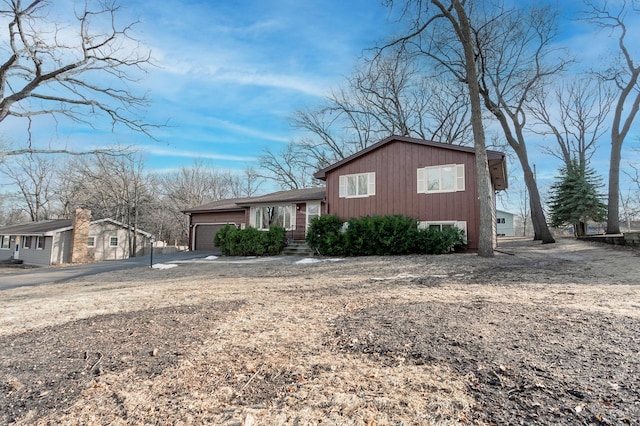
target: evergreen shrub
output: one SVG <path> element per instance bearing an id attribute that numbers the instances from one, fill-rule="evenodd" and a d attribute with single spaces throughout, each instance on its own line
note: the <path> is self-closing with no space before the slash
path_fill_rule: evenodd
<path id="1" fill-rule="evenodd" d="M 314 218 L 311 222 L 307 231 L 306 241 L 310 248 L 320 254 L 327 256 L 341 256 L 345 255 L 345 236 L 343 230 L 343 223 L 336 215 L 324 215 Z"/>
<path id="2" fill-rule="evenodd" d="M 464 246 L 464 232 L 457 228 L 446 228 L 441 231 L 435 228 L 423 229 L 418 229 L 416 219 L 400 215 L 378 216 L 371 216 L 350 219 L 345 225 L 336 215 L 325 215 L 312 220 L 307 233 L 307 244 L 321 255 L 332 256 L 396 255 L 407 254 L 444 254 Z"/>
<path id="3" fill-rule="evenodd" d="M 217 232 L 214 240 L 214 244 L 219 247 L 223 255 L 230 256 L 252 256 L 275 255 L 282 253 L 285 243 L 285 228 L 277 226 L 271 227 L 268 232 L 260 231 L 252 227 L 244 229 L 239 229 L 232 225 L 226 225 Z"/>

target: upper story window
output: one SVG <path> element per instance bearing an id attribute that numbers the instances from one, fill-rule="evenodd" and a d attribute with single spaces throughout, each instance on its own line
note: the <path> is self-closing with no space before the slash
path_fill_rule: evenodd
<path id="1" fill-rule="evenodd" d="M 351 198 L 366 197 L 375 195 L 375 172 L 369 172 L 371 173 L 366 173 L 343 175 L 339 177 L 339 198 Z"/>
<path id="2" fill-rule="evenodd" d="M 465 181 L 464 164 L 451 164 L 447 165 L 431 166 L 417 169 L 417 193 L 437 193 L 465 191 Z"/>

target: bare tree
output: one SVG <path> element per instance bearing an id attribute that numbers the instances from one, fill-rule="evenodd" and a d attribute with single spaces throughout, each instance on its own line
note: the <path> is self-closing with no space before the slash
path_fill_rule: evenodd
<path id="1" fill-rule="evenodd" d="M 0 226 L 6 226 L 15 224 L 25 222 L 29 220 L 28 216 L 23 209 L 18 207 L 18 203 L 13 201 L 16 198 L 8 194 L 4 193 L 0 193 Z"/>
<path id="2" fill-rule="evenodd" d="M 152 223 L 150 219 L 153 202 L 149 189 L 149 183 L 144 172 L 144 166 L 142 161 L 133 151 L 127 155 L 116 156 L 105 154 L 72 158 L 64 171 L 60 186 L 60 195 L 66 211 L 71 212 L 78 206 L 83 206 L 91 209 L 93 219 L 109 218 L 119 221 L 127 225 L 129 250 L 133 255 L 137 250 L 135 232 L 147 224 L 147 231 Z"/>
<path id="3" fill-rule="evenodd" d="M 24 145 L 1 150 L 0 156 L 17 155 L 28 153 L 71 152 L 66 149 L 39 149 L 32 145 L 31 128 L 35 117 L 44 116 L 63 117 L 93 127 L 98 115 L 110 119 L 112 127 L 122 125 L 132 130 L 149 135 L 152 126 L 139 119 L 139 110 L 148 104 L 147 96 L 134 93 L 129 85 L 137 82 L 144 69 L 150 62 L 150 54 L 130 34 L 135 23 L 120 24 L 118 17 L 119 7 L 115 1 L 88 1 L 80 10 L 68 11 L 76 25 L 71 26 L 66 22 L 51 22 L 49 18 L 53 2 L 45 0 L 1 0 L 0 5 L 0 20 L 6 24 L 7 31 L 0 53 L 4 58 L 0 64 L 0 123 L 8 117 L 27 120 L 27 136 Z"/>
<path id="4" fill-rule="evenodd" d="M 446 74 L 425 75 L 420 57 L 408 52 L 401 44 L 372 58 L 349 79 L 347 92 L 342 91 L 339 96 L 334 95 L 330 98 L 335 105 L 333 109 L 338 114 L 353 115 L 352 121 L 361 125 L 354 126 L 353 130 L 359 133 L 368 130 L 374 138 L 373 142 L 390 135 L 408 136 L 454 144 L 467 144 L 472 142 L 471 129 L 469 118 L 470 106 L 463 86 L 455 79 L 447 78 Z M 366 148 L 367 144 L 360 144 L 356 150 Z"/>
<path id="5" fill-rule="evenodd" d="M 479 25 L 479 15 L 475 13 L 472 7 L 475 3 L 468 3 L 463 0 L 442 1 L 438 0 L 406 0 L 403 4 L 403 15 L 410 23 L 409 32 L 386 46 L 395 46 L 400 44 L 415 48 L 417 52 L 435 61 L 437 65 L 460 81 L 465 83 L 468 91 L 468 99 L 471 106 L 471 121 L 475 151 L 477 187 L 480 205 L 480 232 L 478 246 L 478 255 L 485 257 L 493 256 L 493 241 L 495 234 L 495 221 L 493 195 L 488 167 L 488 161 L 482 112 L 480 77 L 478 72 L 481 68 L 478 62 L 480 58 L 477 51 L 477 34 L 475 30 Z M 394 1 L 388 0 L 389 4 L 393 5 Z"/>
<path id="6" fill-rule="evenodd" d="M 267 172 L 265 176 L 274 180 L 283 188 L 291 189 L 321 184 L 311 178 L 314 172 L 367 147 L 386 137 L 393 135 L 409 136 L 449 143 L 468 144 L 471 140 L 470 107 L 464 86 L 442 74 L 426 77 L 421 69 L 420 57 L 410 54 L 400 45 L 374 56 L 358 66 L 343 86 L 333 91 L 319 108 L 298 111 L 292 119 L 293 127 L 304 132 L 304 136 L 277 152 L 266 149 L 261 159 L 261 168 Z"/>
<path id="7" fill-rule="evenodd" d="M 22 208 L 28 214 L 31 221 L 38 221 L 52 219 L 54 215 L 54 183 L 57 168 L 56 163 L 52 158 L 48 158 L 34 154 L 19 158 L 12 163 L 5 165 L 6 176 L 12 184 L 17 187 L 19 193 L 17 197 L 21 202 Z"/>
<path id="8" fill-rule="evenodd" d="M 552 45 L 557 33 L 556 12 L 548 6 L 526 8 L 526 6 L 500 12 L 499 19 L 485 20 L 486 24 L 476 26 L 475 30 L 479 62 L 481 94 L 486 108 L 493 115 L 500 125 L 507 141 L 519 159 L 528 191 L 535 240 L 540 240 L 544 243 L 551 243 L 555 241 L 548 227 L 534 174 L 529 162 L 525 134 L 530 102 L 533 96 L 540 90 L 549 84 L 549 79 L 559 74 L 566 68 L 570 61 Z"/>
<path id="9" fill-rule="evenodd" d="M 540 121 L 542 128 L 534 129 L 536 133 L 554 138 L 556 142 L 556 146 L 544 148 L 549 153 L 562 161 L 568 169 L 575 161 L 583 171 L 597 149 L 596 144 L 606 131 L 607 116 L 614 99 L 612 91 L 600 81 L 585 77 L 557 86 L 552 94 L 548 94 L 544 89 L 535 94 L 533 101 L 530 105 L 531 113 Z"/>
<path id="10" fill-rule="evenodd" d="M 293 142 L 289 142 L 285 148 L 278 152 L 274 152 L 269 148 L 265 149 L 259 159 L 259 163 L 263 178 L 272 180 L 281 188 L 287 190 L 306 188 L 315 185 L 312 174 L 315 169 L 313 165 L 315 161 L 320 161 L 316 158 L 323 155 L 320 148 L 316 150 L 314 146 L 297 144 Z"/>
<path id="11" fill-rule="evenodd" d="M 638 14 L 640 10 L 640 2 L 636 0 L 628 0 L 621 3 L 618 8 L 617 3 L 588 1 L 589 10 L 585 14 L 585 19 L 603 29 L 609 30 L 613 34 L 618 34 L 617 40 L 619 51 L 619 61 L 612 62 L 609 68 L 599 74 L 603 80 L 613 83 L 617 91 L 617 95 L 611 128 L 611 152 L 609 168 L 607 234 L 616 234 L 620 232 L 620 169 L 622 146 L 628 134 L 640 108 L 640 65 L 633 61 L 638 59 L 632 56 L 633 49 L 636 45 L 637 39 L 629 37 L 625 20 L 628 13 Z"/>
<path id="12" fill-rule="evenodd" d="M 640 221 L 640 167 L 637 161 L 628 161 L 627 164 L 628 168 L 624 172 L 631 182 L 631 186 L 627 192 L 621 196 L 622 217 L 626 223 L 626 227 L 628 231 L 632 230 L 632 222 L 636 220 Z M 637 149 L 635 153 L 640 154 L 640 149 Z"/>
<path id="13" fill-rule="evenodd" d="M 240 176 L 229 173 L 229 188 L 231 197 L 236 198 L 250 197 L 255 195 L 264 181 L 264 179 L 253 167 L 249 166 L 244 170 L 242 175 Z"/>
<path id="14" fill-rule="evenodd" d="M 192 167 L 183 167 L 178 171 L 173 173 L 154 176 L 155 186 L 155 196 L 158 201 L 157 208 L 167 217 L 173 217 L 174 229 L 165 228 L 164 233 L 169 238 L 175 239 L 182 243 L 188 239 L 188 218 L 181 212 L 188 208 L 227 198 L 231 195 L 230 174 L 219 172 L 211 166 L 202 161 L 195 161 Z"/>

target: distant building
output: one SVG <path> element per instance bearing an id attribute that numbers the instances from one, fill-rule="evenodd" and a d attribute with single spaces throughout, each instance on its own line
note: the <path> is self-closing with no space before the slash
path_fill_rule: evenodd
<path id="1" fill-rule="evenodd" d="M 514 214 L 504 211 L 500 210 L 496 210 L 496 221 L 497 223 L 496 232 L 498 236 L 515 236 L 514 218 Z"/>
<path id="2" fill-rule="evenodd" d="M 152 235 L 141 230 L 131 229 L 126 225 L 112 219 L 103 219 L 90 221 L 91 211 L 84 209 L 77 209 L 73 219 L 48 220 L 14 225 L 0 228 L 0 261 L 12 260 L 21 260 L 27 264 L 44 266 L 68 263 L 86 263 L 96 261 L 123 259 L 146 254 L 145 250 Z M 134 244 L 129 243 L 130 238 Z"/>

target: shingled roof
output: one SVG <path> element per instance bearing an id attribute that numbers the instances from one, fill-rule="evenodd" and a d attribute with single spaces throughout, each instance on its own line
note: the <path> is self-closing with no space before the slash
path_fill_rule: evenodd
<path id="1" fill-rule="evenodd" d="M 218 211 L 244 211 L 246 207 L 257 205 L 272 204 L 291 203 L 320 200 L 325 199 L 325 187 L 318 188 L 310 188 L 280 191 L 260 196 L 254 197 L 239 198 L 216 201 L 181 211 L 188 214 L 192 213 Z"/>
<path id="2" fill-rule="evenodd" d="M 324 200 L 326 191 L 324 187 L 320 187 L 318 188 L 311 188 L 290 190 L 280 191 L 262 196 L 250 198 L 248 198 L 241 202 L 238 202 L 238 205 L 247 206 L 269 203 L 269 204 L 276 203 L 290 203 L 306 201 Z"/>
<path id="3" fill-rule="evenodd" d="M 54 231 L 59 232 L 69 229 L 72 229 L 72 219 L 58 219 L 56 220 L 50 220 L 12 225 L 0 228 L 0 234 L 5 235 L 51 235 Z"/>

